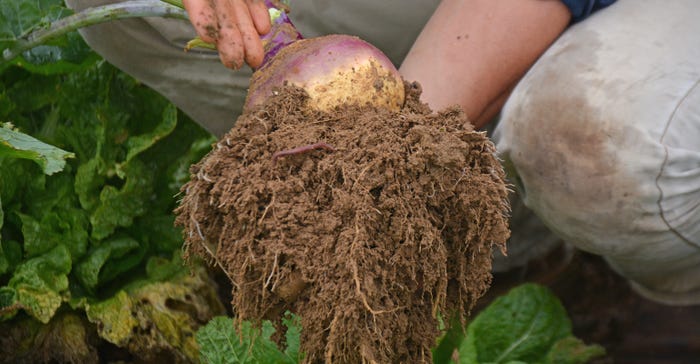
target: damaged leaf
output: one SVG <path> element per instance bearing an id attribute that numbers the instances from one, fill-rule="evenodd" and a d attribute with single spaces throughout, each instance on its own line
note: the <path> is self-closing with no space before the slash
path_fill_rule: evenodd
<path id="1" fill-rule="evenodd" d="M 149 264 L 149 276 L 158 278 L 171 277 L 165 281 L 146 281 L 134 283 L 111 298 L 103 301 L 86 305 L 87 318 L 98 327 L 99 336 L 120 347 L 124 347 L 146 362 L 156 360 L 162 352 L 166 352 L 172 355 L 177 363 L 197 362 L 199 350 L 194 336 L 197 328 L 205 322 L 224 311 L 223 305 L 219 302 L 216 294 L 215 283 L 210 280 L 204 268 L 198 266 L 191 275 L 178 258 L 171 262 L 154 258 Z"/>
<path id="2" fill-rule="evenodd" d="M 28 135 L 12 129 L 3 124 L 0 128 L 0 159 L 9 158 L 18 158 L 31 160 L 37 163 L 42 169 L 45 174 L 51 175 L 64 169 L 67 158 L 74 158 L 74 154 L 60 149 L 48 144 L 42 142 Z"/>

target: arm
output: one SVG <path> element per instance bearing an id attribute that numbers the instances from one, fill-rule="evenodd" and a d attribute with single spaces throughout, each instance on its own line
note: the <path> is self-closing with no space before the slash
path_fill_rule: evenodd
<path id="1" fill-rule="evenodd" d="M 423 90 L 422 99 L 435 110 L 459 103 L 477 128 L 486 124 L 497 114 L 513 87 L 535 61 L 561 33 L 570 22 L 571 14 L 567 7 L 559 0 L 529 0 L 507 1 L 479 0 L 443 0 L 417 39 L 400 68 L 401 75 L 407 80 L 421 83 Z"/>
<path id="2" fill-rule="evenodd" d="M 194 28 L 201 39 L 207 42 L 216 44 L 222 63 L 229 68 L 238 69 L 242 67 L 244 61 L 252 67 L 257 67 L 262 63 L 264 54 L 260 36 L 269 32 L 271 26 L 267 8 L 263 0 L 182 0 L 189 15 Z"/>

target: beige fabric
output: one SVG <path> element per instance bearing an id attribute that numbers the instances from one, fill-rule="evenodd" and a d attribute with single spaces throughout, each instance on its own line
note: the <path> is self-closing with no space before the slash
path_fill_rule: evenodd
<path id="1" fill-rule="evenodd" d="M 700 2 L 693 0 L 620 0 L 609 8 L 570 28 L 544 55 L 515 89 L 504 110 L 501 122 L 495 133 L 498 149 L 518 182 L 524 201 L 560 236 L 578 248 L 601 255 L 620 273 L 631 280 L 638 292 L 658 301 L 680 304 L 700 303 L 700 36 Z"/>

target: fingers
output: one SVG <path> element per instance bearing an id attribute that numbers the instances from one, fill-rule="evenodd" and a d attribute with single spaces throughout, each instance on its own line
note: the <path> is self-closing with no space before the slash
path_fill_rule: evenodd
<path id="1" fill-rule="evenodd" d="M 218 39 L 218 21 L 215 12 L 213 1 L 209 0 L 183 0 L 183 4 L 190 17 L 191 22 L 200 38 L 205 41 L 211 43 L 216 43 L 216 39 Z"/>
<path id="2" fill-rule="evenodd" d="M 227 67 L 235 69 L 241 68 L 245 62 L 255 69 L 261 65 L 264 55 L 260 34 L 264 34 L 270 31 L 270 22 L 267 8 L 262 0 L 182 0 L 198 35 L 205 41 L 216 44 L 222 63 Z"/>
<path id="3" fill-rule="evenodd" d="M 239 36 L 242 42 L 243 55 L 246 63 L 255 68 L 261 65 L 264 54 L 263 46 L 248 6 L 248 1 L 242 2 L 236 1 L 229 4 L 234 8 L 234 12 L 236 16 L 234 29 L 237 28 L 239 32 Z M 232 45 L 235 47 L 240 46 L 237 44 Z"/>
<path id="4" fill-rule="evenodd" d="M 222 63 L 227 67 L 237 69 L 242 67 L 246 51 L 244 47 L 243 36 L 244 31 L 248 37 L 249 33 L 240 27 L 251 27 L 250 21 L 247 25 L 245 21 L 241 22 L 240 18 L 250 17 L 246 6 L 240 1 L 220 0 L 216 0 L 218 23 L 220 27 L 219 32 L 219 39 L 217 39 L 217 47 Z M 242 10 L 245 14 L 236 14 Z"/>
<path id="5" fill-rule="evenodd" d="M 258 34 L 267 34 L 271 29 L 270 15 L 268 9 L 263 0 L 246 0 L 254 24 L 257 30 Z"/>

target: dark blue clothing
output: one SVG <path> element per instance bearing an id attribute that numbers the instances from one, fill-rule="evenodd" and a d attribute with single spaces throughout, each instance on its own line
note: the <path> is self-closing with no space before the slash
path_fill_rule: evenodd
<path id="1" fill-rule="evenodd" d="M 602 8 L 607 6 L 615 2 L 617 0 L 561 0 L 569 9 L 572 14 L 572 22 L 576 22 L 581 20 L 585 18 L 595 11 Z"/>

